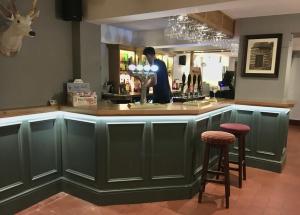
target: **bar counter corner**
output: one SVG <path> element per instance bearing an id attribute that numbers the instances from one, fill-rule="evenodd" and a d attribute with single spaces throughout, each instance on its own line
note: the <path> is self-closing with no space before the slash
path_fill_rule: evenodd
<path id="1" fill-rule="evenodd" d="M 257 103 L 242 105 L 235 101 L 221 101 L 202 106 L 187 106 L 180 104 L 170 104 L 148 109 L 131 109 L 124 105 L 102 105 L 96 108 L 79 108 L 67 107 L 26 109 L 22 110 L 10 110 L 0 111 L 0 167 L 1 171 L 0 186 L 0 214 L 11 214 L 50 196 L 58 192 L 63 191 L 100 205 L 144 202 L 183 199 L 191 198 L 198 191 L 202 168 L 203 145 L 200 140 L 199 135 L 206 130 L 219 130 L 219 124 L 227 122 L 238 122 L 247 124 L 251 127 L 251 131 L 246 140 L 247 165 L 280 173 L 286 159 L 286 152 L 289 116 L 290 107 L 279 103 L 262 106 Z M 231 149 L 230 155 L 232 159 L 237 157 L 237 149 L 235 144 Z M 210 165 L 216 164 L 217 152 L 213 152 L 210 161 Z"/>

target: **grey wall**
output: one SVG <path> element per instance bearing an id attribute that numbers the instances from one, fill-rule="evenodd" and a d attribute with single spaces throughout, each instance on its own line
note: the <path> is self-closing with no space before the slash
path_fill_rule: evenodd
<path id="1" fill-rule="evenodd" d="M 46 104 L 48 99 L 58 94 L 61 94 L 63 90 L 63 83 L 72 78 L 72 27 L 70 22 L 65 22 L 55 17 L 55 1 L 51 0 L 41 0 L 37 3 L 40 10 L 40 17 L 34 22 L 33 27 L 37 34 L 37 38 L 25 38 L 21 52 L 15 57 L 11 58 L 0 56 L 0 109 L 9 108 L 34 106 Z M 31 5 L 31 0 L 16 1 L 21 13 L 27 12 Z"/>
<path id="2" fill-rule="evenodd" d="M 287 74 L 291 60 L 290 54 L 292 50 L 291 48 L 292 44 L 291 42 L 293 37 L 291 33 L 300 32 L 300 27 L 299 22 L 300 18 L 300 14 L 296 14 L 292 15 L 287 15 L 263 17 L 241 19 L 236 21 L 236 34 L 241 36 L 240 42 L 240 46 L 238 64 L 238 71 L 236 85 L 236 98 L 241 99 L 250 99 L 273 100 L 278 100 L 285 99 L 286 91 L 286 84 L 288 84 L 288 76 Z M 281 53 L 281 58 L 279 75 L 278 79 L 251 78 L 247 78 L 241 77 L 241 73 L 242 69 L 241 66 L 243 57 L 244 39 L 244 35 L 267 34 L 271 34 L 274 33 L 283 33 L 283 41 Z"/>
<path id="3" fill-rule="evenodd" d="M 92 91 L 96 91 L 98 95 L 98 98 L 100 98 L 102 86 L 101 79 L 102 81 L 101 68 L 101 27 L 97 25 L 84 22 L 80 22 L 80 55 L 81 77 L 84 82 L 90 83 L 91 89 Z M 75 51 L 77 50 L 72 49 Z"/>
<path id="4" fill-rule="evenodd" d="M 300 83 L 299 85 L 300 79 L 300 51 L 298 51 L 293 53 L 292 64 L 289 87 L 288 96 L 289 99 L 296 101 L 296 105 L 292 110 L 290 116 L 291 119 L 300 120 Z"/>

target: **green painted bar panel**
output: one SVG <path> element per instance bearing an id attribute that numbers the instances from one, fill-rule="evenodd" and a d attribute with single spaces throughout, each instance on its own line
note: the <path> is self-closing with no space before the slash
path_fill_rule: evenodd
<path id="1" fill-rule="evenodd" d="M 188 141 L 188 122 L 177 122 L 153 122 L 151 136 L 152 134 L 151 143 L 151 174 L 152 180 L 167 180 L 171 181 L 175 179 L 184 179 L 186 176 L 186 165 Z"/>
<path id="2" fill-rule="evenodd" d="M 15 124 L 17 125 L 12 125 L 0 127 L 0 168 L 1 172 L 0 183 L 0 201 L 10 195 L 16 194 L 22 190 L 25 182 L 25 175 L 23 143 L 22 141 L 21 124 Z"/>
<path id="3" fill-rule="evenodd" d="M 73 180 L 94 185 L 96 181 L 96 144 L 96 124 L 92 122 L 88 122 L 71 120 L 66 119 L 65 122 L 65 140 L 63 140 L 63 157 L 64 171 L 64 175 L 73 179 Z"/>
<path id="4" fill-rule="evenodd" d="M 218 131 L 220 130 L 220 126 L 222 118 L 223 113 L 217 113 L 219 114 L 215 114 L 210 117 L 210 125 L 208 130 Z M 220 152 L 219 152 L 220 150 L 216 148 L 212 148 L 210 151 L 210 159 L 213 160 L 214 160 L 215 157 L 219 156 Z"/>
<path id="5" fill-rule="evenodd" d="M 258 140 L 255 149 L 256 147 L 256 152 L 255 157 L 260 157 L 268 159 L 279 160 L 281 159 L 281 150 L 283 150 L 277 147 L 281 144 L 279 144 L 280 136 L 279 138 L 280 133 L 279 126 L 279 113 L 270 113 L 263 112 L 259 113 L 259 120 L 257 132 L 257 136 Z"/>
<path id="6" fill-rule="evenodd" d="M 222 113 L 221 122 L 222 123 L 224 123 L 232 121 L 233 115 L 233 111 L 231 110 L 227 111 L 226 111 Z"/>
<path id="7" fill-rule="evenodd" d="M 107 123 L 107 135 L 108 139 L 107 144 L 107 183 L 122 183 L 126 186 L 126 182 L 135 181 L 141 181 L 145 180 L 145 146 L 146 142 L 145 137 L 145 129 L 146 123 L 138 122 L 132 122 L 126 123 L 121 122 L 117 123 Z"/>
<path id="8" fill-rule="evenodd" d="M 196 129 L 195 136 L 194 159 L 194 169 L 193 175 L 199 175 L 199 174 L 202 169 L 203 160 L 204 148 L 204 143 L 202 143 L 201 138 L 201 133 L 202 133 L 208 130 L 209 124 L 209 118 L 205 118 L 198 121 L 196 121 Z"/>
<path id="9" fill-rule="evenodd" d="M 240 123 L 245 124 L 249 126 L 251 130 L 250 131 L 247 135 L 246 138 L 246 151 L 247 155 L 252 155 L 255 153 L 254 150 L 254 143 L 256 142 L 257 128 L 257 124 L 255 124 L 255 113 L 254 111 L 238 110 L 235 113 L 235 117 L 234 122 L 236 123 Z M 237 141 L 234 146 L 234 150 L 237 154 L 238 148 Z"/>
<path id="10" fill-rule="evenodd" d="M 33 181 L 48 180 L 53 179 L 58 176 L 60 170 L 60 166 L 59 159 L 60 161 L 59 147 L 60 149 L 59 141 L 59 137 L 57 133 L 57 129 L 55 125 L 56 119 L 51 119 L 51 120 L 32 122 L 29 123 L 30 129 L 29 143 L 30 153 L 30 160 L 31 180 Z M 46 176 L 49 179 L 45 179 Z"/>
<path id="11" fill-rule="evenodd" d="M 218 113 L 220 114 L 216 114 L 212 116 L 211 117 L 209 130 L 213 130 L 216 131 L 220 130 L 220 126 L 221 122 L 222 114 Z"/>
<path id="12" fill-rule="evenodd" d="M 0 177 L 0 215 L 5 207 L 6 211 L 13 212 L 55 193 L 61 191 L 67 192 L 100 205 L 156 201 L 191 198 L 198 191 L 201 174 L 204 144 L 200 140 L 201 133 L 207 130 L 219 130 L 220 123 L 233 122 L 238 122 L 250 125 L 251 131 L 246 139 L 247 149 L 247 165 L 278 172 L 282 170 L 286 157 L 286 149 L 288 126 L 288 110 L 285 109 L 235 105 L 197 116 L 167 116 L 98 117 L 81 114 L 74 114 L 62 112 L 57 113 L 56 119 L 48 119 L 54 115 L 48 115 L 41 119 L 21 118 L 16 117 L 9 120 L 0 121 L 0 172 L 7 177 Z M 211 155 L 211 165 L 215 164 L 218 151 L 214 151 Z M 236 150 L 232 149 L 230 158 L 236 158 Z M 36 180 L 32 181 L 32 177 L 37 176 Z M 4 121 L 9 123 L 3 127 Z M 36 193 L 33 199 L 31 193 Z M 60 168 L 64 170 L 62 175 Z M 57 173 L 52 172 L 58 169 Z"/>

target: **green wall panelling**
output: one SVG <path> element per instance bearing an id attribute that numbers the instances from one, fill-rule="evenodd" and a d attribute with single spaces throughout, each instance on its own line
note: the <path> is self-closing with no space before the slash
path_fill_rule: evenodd
<path id="1" fill-rule="evenodd" d="M 218 131 L 220 130 L 221 119 L 222 117 L 222 113 L 217 113 L 219 114 L 215 114 L 210 117 L 210 123 L 209 130 Z"/>
<path id="2" fill-rule="evenodd" d="M 253 152 L 254 146 L 255 141 L 256 142 L 255 137 L 256 139 L 257 123 L 257 116 L 256 112 L 252 111 L 244 110 L 236 110 L 235 113 L 234 118 L 234 122 L 236 123 L 240 123 L 245 124 L 249 126 L 251 130 L 250 131 L 246 136 L 246 154 L 250 156 L 253 155 L 254 151 Z M 234 145 L 234 147 L 231 147 L 232 151 L 233 151 L 236 153 L 238 152 L 238 148 L 237 141 Z"/>
<path id="3" fill-rule="evenodd" d="M 281 159 L 285 159 L 286 157 L 287 137 L 288 138 L 289 120 L 289 113 L 288 115 L 286 114 L 280 113 L 280 129 L 279 127 L 280 133 L 280 139 L 278 144 L 280 145 L 281 151 Z"/>
<path id="4" fill-rule="evenodd" d="M 12 195 L 19 193 L 25 189 L 26 181 L 26 177 L 25 160 L 24 145 L 22 128 L 21 123 L 10 125 L 0 127 L 0 168 L 1 172 L 0 183 L 0 202 L 6 198 Z"/>
<path id="5" fill-rule="evenodd" d="M 119 122 L 112 122 L 106 121 L 106 139 L 107 137 L 106 146 L 106 179 L 107 187 L 112 187 L 116 188 L 121 187 L 133 187 L 145 185 L 146 175 L 146 122 L 138 121 L 137 122 L 131 121 L 124 122 L 123 123 L 121 119 Z"/>
<path id="6" fill-rule="evenodd" d="M 226 123 L 232 121 L 233 115 L 233 111 L 232 110 L 228 110 L 228 111 L 223 112 L 221 116 L 221 122 L 219 123 L 223 124 L 221 123 Z"/>
<path id="7" fill-rule="evenodd" d="M 247 165 L 255 167 L 280 172 L 284 163 L 288 126 L 288 112 L 283 109 L 271 109 L 254 107 L 231 106 L 197 116 L 167 116 L 125 117 L 97 117 L 80 114 L 70 114 L 66 113 L 58 114 L 56 119 L 42 119 L 38 121 L 23 120 L 23 122 L 0 126 L 0 170 L 8 177 L 0 178 L 0 215 L 5 205 L 9 205 L 7 210 L 13 210 L 11 202 L 15 203 L 18 210 L 60 191 L 64 191 L 100 205 L 110 204 L 129 203 L 191 198 L 198 191 L 201 174 L 204 144 L 201 143 L 200 134 L 207 130 L 219 130 L 220 123 L 229 122 L 240 122 L 250 125 L 251 131 L 247 138 Z M 216 163 L 216 157 L 220 153 L 216 150 L 211 156 L 211 166 Z M 231 153 L 232 158 L 237 157 L 234 149 Z M 35 180 L 31 181 L 34 176 L 44 176 Z M 56 169 L 57 173 L 46 175 Z M 60 170 L 63 165 L 63 178 Z M 11 201 L 5 199 L 14 196 Z M 59 161 L 62 156 L 63 162 Z"/>
<path id="8" fill-rule="evenodd" d="M 97 164 L 97 147 L 96 122 L 90 121 L 84 121 L 78 120 L 78 121 L 71 119 L 66 119 L 64 128 L 63 151 L 63 162 L 64 176 L 71 179 L 79 182 L 86 183 L 89 185 L 96 186 Z"/>
<path id="9" fill-rule="evenodd" d="M 259 120 L 257 132 L 257 143 L 255 149 L 255 157 L 263 158 L 268 159 L 275 160 L 279 161 L 281 159 L 282 147 L 280 147 L 281 144 L 279 143 L 280 137 L 279 117 L 279 113 L 272 113 L 260 112 L 259 115 Z"/>
<path id="10" fill-rule="evenodd" d="M 196 121 L 196 131 L 194 135 L 194 150 L 193 171 L 193 175 L 197 177 L 198 176 L 200 175 L 200 171 L 202 170 L 203 159 L 204 151 L 204 143 L 202 143 L 201 138 L 201 134 L 209 129 L 209 117 L 208 117 Z"/>
<path id="11" fill-rule="evenodd" d="M 180 184 L 184 183 L 187 179 L 187 166 L 189 141 L 191 138 L 192 133 L 189 132 L 188 121 L 175 121 L 163 122 L 163 121 L 151 122 L 151 174 L 152 184 L 156 185 L 160 185 L 164 184 L 169 185 Z"/>
<path id="12" fill-rule="evenodd" d="M 42 185 L 30 188 L 28 188 L 22 192 L 20 192 L 16 195 L 12 196 L 7 199 L 3 201 L 0 200 L 0 214 L 3 215 L 12 215 L 16 213 L 17 212 L 29 207 L 62 191 L 61 182 L 60 178 L 55 180 L 51 181 L 50 181 Z"/>
<path id="13" fill-rule="evenodd" d="M 216 114 L 212 114 L 210 117 L 210 122 L 209 129 L 207 130 L 218 131 L 220 130 L 220 126 L 222 118 L 223 112 L 220 112 Z M 216 148 L 211 148 L 210 153 L 210 160 L 214 160 L 215 158 L 219 156 L 220 152 L 220 150 Z"/>
<path id="14" fill-rule="evenodd" d="M 61 175 L 61 159 L 60 128 L 58 124 L 60 120 L 52 119 L 42 121 L 35 121 L 29 122 L 29 143 L 30 163 L 31 179 L 33 184 L 38 184 L 43 183 L 56 178 Z"/>

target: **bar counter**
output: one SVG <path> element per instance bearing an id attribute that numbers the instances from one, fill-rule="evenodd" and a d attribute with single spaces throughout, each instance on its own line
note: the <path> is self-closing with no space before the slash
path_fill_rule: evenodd
<path id="1" fill-rule="evenodd" d="M 0 178 L 0 210 L 4 214 L 10 214 L 29 206 L 56 193 L 63 191 L 100 205 L 159 201 L 191 198 L 198 191 L 202 168 L 203 145 L 199 137 L 202 132 L 209 130 L 219 130 L 220 123 L 231 122 L 238 122 L 247 124 L 252 128 L 246 140 L 246 153 L 247 165 L 276 172 L 281 172 L 286 159 L 286 150 L 290 105 L 279 103 L 272 103 L 273 107 L 267 107 L 265 102 L 262 107 L 258 101 L 252 105 L 239 105 L 240 101 L 224 100 L 196 106 L 192 105 L 174 104 L 150 106 L 145 109 L 133 105 L 130 110 L 127 105 L 116 105 L 102 104 L 94 108 L 52 107 L 40 107 L 0 111 L 0 164 L 1 174 L 6 176 Z M 236 145 L 231 148 L 230 159 L 236 159 L 237 149 Z M 218 151 L 211 156 L 210 164 L 215 165 Z"/>
<path id="2" fill-rule="evenodd" d="M 164 105 L 161 105 L 157 107 L 153 107 L 149 106 L 148 108 L 140 109 L 130 109 L 127 104 L 115 104 L 101 103 L 96 107 L 81 107 L 59 106 L 46 106 L 36 107 L 22 108 L 12 109 L 0 110 L 0 118 L 9 117 L 20 116 L 34 114 L 51 112 L 58 111 L 63 111 L 76 113 L 87 114 L 97 116 L 118 116 L 151 115 L 198 115 L 204 113 L 234 104 L 253 106 L 271 107 L 278 108 L 293 108 L 295 104 L 294 101 L 263 101 L 255 100 L 257 101 L 247 100 L 230 100 L 222 99 L 217 102 L 213 102 L 209 105 L 197 106 L 188 106 L 181 103 L 176 103 Z"/>

